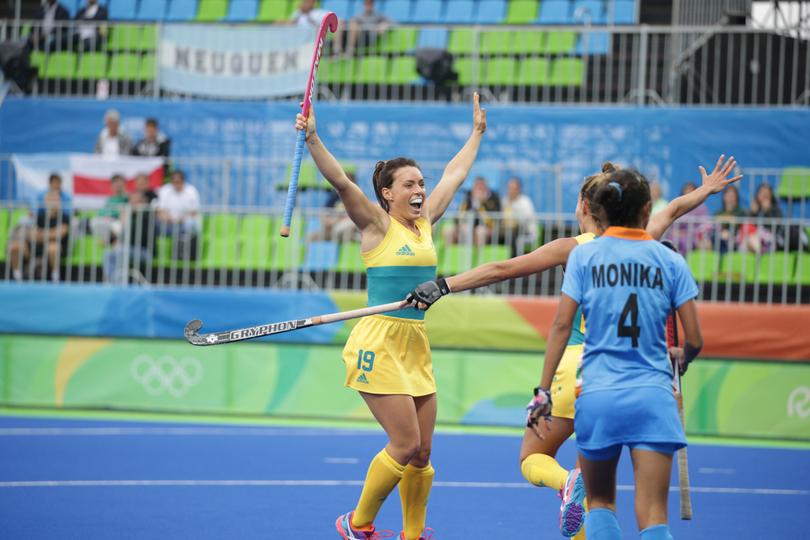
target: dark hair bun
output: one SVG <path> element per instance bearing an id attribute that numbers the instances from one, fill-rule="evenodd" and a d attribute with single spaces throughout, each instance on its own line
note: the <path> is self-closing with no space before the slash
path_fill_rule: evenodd
<path id="1" fill-rule="evenodd" d="M 602 169 L 601 169 L 603 173 L 612 173 L 617 171 L 621 168 L 611 162 L 604 162 L 602 165 Z"/>

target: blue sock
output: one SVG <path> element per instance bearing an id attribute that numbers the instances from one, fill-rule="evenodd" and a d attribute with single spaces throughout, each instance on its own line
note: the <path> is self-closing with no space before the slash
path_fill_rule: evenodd
<path id="1" fill-rule="evenodd" d="M 614 512 L 605 508 L 596 508 L 588 511 L 585 520 L 585 524 L 586 536 L 588 540 L 621 540 L 622 537 L 617 518 Z"/>
<path id="2" fill-rule="evenodd" d="M 659 524 L 647 528 L 641 531 L 640 536 L 642 540 L 673 540 L 669 528 L 667 524 Z"/>

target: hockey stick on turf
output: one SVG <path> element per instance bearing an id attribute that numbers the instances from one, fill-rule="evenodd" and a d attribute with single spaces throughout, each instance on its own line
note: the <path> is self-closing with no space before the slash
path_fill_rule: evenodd
<path id="1" fill-rule="evenodd" d="M 404 300 L 375 306 L 295 320 L 284 321 L 259 325 L 251 327 L 205 334 L 198 334 L 204 322 L 197 319 L 187 322 L 184 331 L 185 338 L 193 345 L 206 346 L 242 341 L 285 332 L 336 322 L 394 311 L 408 307 L 408 302 Z"/>
<path id="2" fill-rule="evenodd" d="M 334 12 L 329 12 L 324 17 L 319 27 L 314 54 L 302 106 L 301 114 L 307 119 L 310 110 L 315 89 L 317 71 L 319 66 L 322 49 L 326 38 L 327 30 L 333 33 L 338 29 L 338 18 Z M 298 131 L 294 156 L 291 171 L 287 197 L 280 234 L 283 238 L 289 236 L 292 214 L 296 199 L 298 181 L 305 140 L 305 130 Z"/>

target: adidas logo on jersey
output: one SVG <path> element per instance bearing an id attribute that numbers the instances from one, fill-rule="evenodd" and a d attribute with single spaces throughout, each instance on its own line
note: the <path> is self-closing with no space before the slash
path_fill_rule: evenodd
<path id="1" fill-rule="evenodd" d="M 367 384 L 369 384 L 369 382 L 365 374 L 366 373 L 361 373 L 361 374 L 356 380 L 356 382 Z"/>
<path id="2" fill-rule="evenodd" d="M 408 244 L 404 244 L 396 253 L 396 255 L 401 256 L 414 256 L 416 255 L 414 251 L 412 250 Z"/>

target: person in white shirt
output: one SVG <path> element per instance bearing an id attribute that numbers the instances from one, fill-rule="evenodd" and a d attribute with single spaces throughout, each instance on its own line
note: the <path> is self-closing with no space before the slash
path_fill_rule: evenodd
<path id="1" fill-rule="evenodd" d="M 317 30 L 320 26 L 322 20 L 328 12 L 323 9 L 315 7 L 315 0 L 301 0 L 298 8 L 292 15 L 290 20 L 301 28 L 313 28 Z"/>
<path id="2" fill-rule="evenodd" d="M 156 204 L 159 233 L 164 235 L 187 234 L 196 234 L 200 229 L 200 198 L 199 193 L 195 187 L 185 182 L 185 174 L 179 170 L 172 172 L 170 184 L 163 185 L 158 191 L 158 196 Z"/>
<path id="3" fill-rule="evenodd" d="M 533 250 L 537 241 L 537 222 L 535 216 L 535 210 L 531 199 L 522 192 L 522 181 L 516 177 L 512 177 L 507 184 L 507 193 L 500 203 L 504 217 L 504 236 L 512 245 L 512 257 L 525 253 L 525 247 L 530 246 L 529 250 Z"/>
<path id="4" fill-rule="evenodd" d="M 95 153 L 110 156 L 129 155 L 132 150 L 132 140 L 127 134 L 120 130 L 120 116 L 117 110 L 111 109 L 106 112 L 104 117 L 105 127 L 100 133 L 95 144 Z"/>

